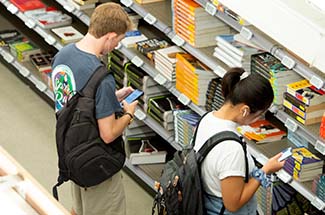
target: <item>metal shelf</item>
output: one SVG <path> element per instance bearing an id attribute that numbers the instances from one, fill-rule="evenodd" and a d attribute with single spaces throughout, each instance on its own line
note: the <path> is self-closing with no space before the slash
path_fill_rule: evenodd
<path id="1" fill-rule="evenodd" d="M 61 4 L 64 9 L 70 13 L 71 13 L 80 19 L 85 25 L 89 26 L 90 22 L 90 19 L 88 15 L 84 12 L 79 10 L 68 0 L 55 0 L 60 4 Z"/>
<path id="2" fill-rule="evenodd" d="M 177 150 L 182 150 L 182 148 L 179 144 L 175 142 L 173 133 L 169 132 L 165 129 L 157 122 L 148 115 L 142 110 L 139 108 L 137 108 L 134 115 L 140 120 L 142 121 L 146 124 L 153 130 L 168 142 L 169 142 L 172 147 Z"/>
<path id="3" fill-rule="evenodd" d="M 325 79 L 324 79 L 302 63 L 296 58 L 284 50 L 277 44 L 261 35 L 261 33 L 254 29 L 241 25 L 236 21 L 224 13 L 218 11 L 216 6 L 211 3 L 210 1 L 206 0 L 194 0 L 199 4 L 211 15 L 215 16 L 239 32 L 245 38 L 260 46 L 262 48 L 269 52 L 277 58 L 286 66 L 290 69 L 294 70 L 299 74 L 310 81 L 313 85 L 320 89 L 321 88 L 325 88 Z"/>
<path id="4" fill-rule="evenodd" d="M 166 24 L 160 20 L 154 15 L 155 11 L 159 11 L 159 17 L 162 18 L 161 13 L 162 9 L 167 7 L 159 7 L 161 3 L 152 3 L 150 7 L 146 6 L 147 9 L 152 9 L 153 13 L 149 12 L 142 6 L 136 3 L 131 0 L 121 0 L 120 2 L 126 6 L 129 7 L 142 17 L 143 17 L 145 21 L 152 25 L 162 32 L 178 46 L 182 47 L 188 52 L 212 69 L 214 73 L 221 77 L 226 73 L 225 69 L 217 63 L 217 60 L 206 54 L 202 51 L 192 46 L 186 42 L 174 32 L 170 26 L 169 28 L 170 23 Z M 165 14 L 171 14 L 167 12 L 166 12 Z"/>
<path id="5" fill-rule="evenodd" d="M 205 111 L 202 107 L 198 106 L 191 102 L 191 100 L 183 94 L 176 89 L 173 83 L 169 81 L 160 74 L 151 64 L 145 57 L 141 55 L 137 55 L 134 51 L 125 47 L 121 44 L 119 44 L 119 45 L 116 49 L 123 53 L 127 58 L 131 60 L 131 62 L 145 71 L 149 75 L 159 84 L 164 87 L 175 96 L 177 97 L 179 101 L 183 103 L 184 105 L 188 106 L 194 111 L 201 115 L 203 115 Z"/>
<path id="6" fill-rule="evenodd" d="M 53 101 L 54 101 L 54 95 L 52 91 L 41 81 L 34 75 L 33 75 L 31 71 L 27 68 L 13 56 L 7 51 L 4 48 L 0 47 L 0 54 L 5 60 L 16 68 L 21 75 L 27 79 L 32 83 L 33 83 L 38 90 L 46 95 Z"/>
<path id="7" fill-rule="evenodd" d="M 282 141 L 273 142 L 266 144 L 257 145 L 254 143 L 247 141 L 247 145 L 248 151 L 253 155 L 251 156 L 255 157 L 258 162 L 264 165 L 267 161 L 270 158 L 287 147 L 292 146 L 289 142 L 285 140 L 280 140 Z M 306 198 L 319 210 L 321 210 L 325 212 L 325 202 L 318 198 L 315 194 L 311 192 L 311 190 L 307 188 L 310 184 L 312 182 L 308 182 L 309 184 L 305 184 L 306 182 L 299 182 L 293 179 L 291 175 L 286 172 L 282 169 L 276 173 L 279 179 L 285 183 L 289 184 L 291 186 L 300 193 Z"/>
<path id="8" fill-rule="evenodd" d="M 2 0 L 1 3 L 6 7 L 8 11 L 22 20 L 27 27 L 33 30 L 43 37 L 46 42 L 51 45 L 58 49 L 60 49 L 64 46 L 58 42 L 55 38 L 55 37 L 51 35 L 50 31 L 42 29 L 40 26 L 38 26 L 36 22 L 30 18 L 27 17 L 24 13 L 20 12 L 18 8 L 7 0 Z"/>

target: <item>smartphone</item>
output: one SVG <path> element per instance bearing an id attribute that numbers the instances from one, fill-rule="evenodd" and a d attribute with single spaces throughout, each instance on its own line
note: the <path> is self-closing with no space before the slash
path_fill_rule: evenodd
<path id="1" fill-rule="evenodd" d="M 143 92 L 137 89 L 135 90 L 127 96 L 124 100 L 129 104 L 138 99 L 144 94 Z"/>
<path id="2" fill-rule="evenodd" d="M 290 147 L 282 151 L 283 154 L 281 156 L 278 160 L 280 162 L 288 158 L 292 155 L 292 147 Z"/>

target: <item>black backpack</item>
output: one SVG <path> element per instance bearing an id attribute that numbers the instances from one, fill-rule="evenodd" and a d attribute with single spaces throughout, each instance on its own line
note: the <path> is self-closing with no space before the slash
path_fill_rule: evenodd
<path id="1" fill-rule="evenodd" d="M 160 181 L 157 185 L 157 193 L 155 197 L 151 215 L 155 215 L 156 211 L 158 215 L 201 215 L 205 214 L 203 198 L 203 191 L 200 174 L 200 166 L 206 156 L 214 146 L 221 142 L 228 140 L 232 140 L 236 141 L 242 145 L 245 155 L 245 161 L 246 169 L 245 182 L 248 182 L 248 163 L 246 153 L 246 143 L 236 133 L 229 131 L 225 131 L 216 134 L 207 140 L 197 153 L 193 148 L 175 152 L 173 159 L 168 162 L 164 167 Z M 197 132 L 197 128 L 192 141 L 192 145 L 194 144 Z M 224 205 L 219 214 L 224 214 L 225 209 Z M 197 127 L 199 127 L 199 123 Z"/>
<path id="2" fill-rule="evenodd" d="M 81 187 L 90 187 L 98 184 L 109 178 L 117 172 L 123 167 L 125 160 L 125 154 L 122 137 L 118 137 L 115 141 L 106 145 L 100 137 L 97 121 L 95 114 L 95 99 L 97 88 L 101 82 L 109 73 L 104 65 L 95 71 L 82 90 L 74 95 L 56 115 L 57 120 L 56 127 L 56 142 L 58 154 L 59 175 L 57 180 L 57 184 L 53 187 L 53 196 L 58 199 L 57 187 L 66 181 L 71 180 Z"/>

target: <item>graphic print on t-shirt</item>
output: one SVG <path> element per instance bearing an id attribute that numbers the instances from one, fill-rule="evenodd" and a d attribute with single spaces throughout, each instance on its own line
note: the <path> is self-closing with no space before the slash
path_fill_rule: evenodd
<path id="1" fill-rule="evenodd" d="M 59 65 L 54 68 L 54 69 L 52 73 L 52 77 L 53 87 L 55 95 L 55 107 L 56 111 L 59 111 L 74 94 L 75 94 L 76 86 L 73 74 L 71 70 L 68 66 L 64 65 Z"/>

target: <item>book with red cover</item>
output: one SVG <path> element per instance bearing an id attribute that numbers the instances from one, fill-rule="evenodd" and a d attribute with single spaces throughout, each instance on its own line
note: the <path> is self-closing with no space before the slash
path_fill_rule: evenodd
<path id="1" fill-rule="evenodd" d="M 47 7 L 39 0 L 10 0 L 10 2 L 14 4 L 21 12 L 23 12 L 31 10 L 41 9 Z"/>
<path id="2" fill-rule="evenodd" d="M 238 131 L 247 138 L 256 142 L 257 143 L 263 143 L 275 141 L 280 140 L 285 136 L 286 136 L 286 132 L 278 128 L 266 119 L 261 119 L 249 125 L 245 125 L 238 127 Z"/>

